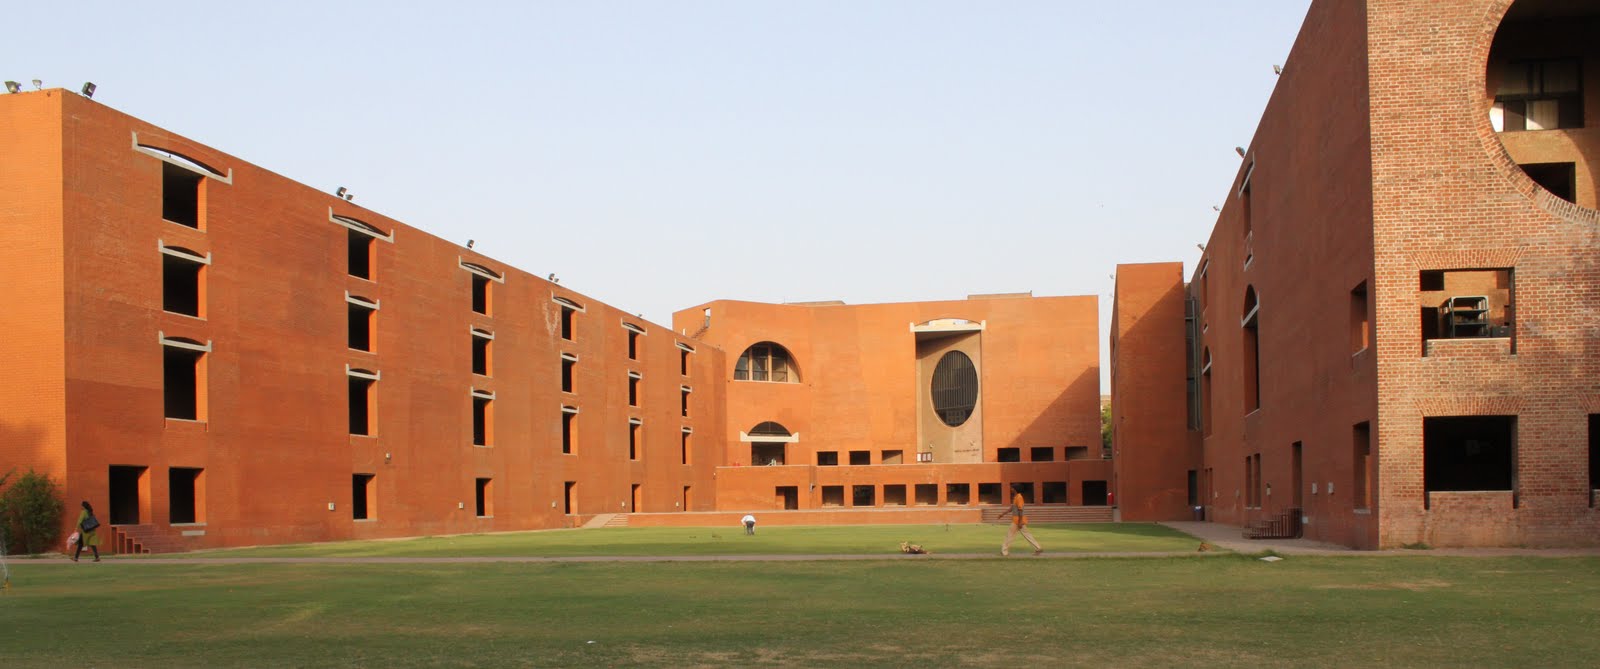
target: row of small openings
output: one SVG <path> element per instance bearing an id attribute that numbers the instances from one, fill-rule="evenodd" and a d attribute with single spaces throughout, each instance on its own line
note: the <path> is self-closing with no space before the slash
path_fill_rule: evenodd
<path id="1" fill-rule="evenodd" d="M 149 516 L 158 507 L 148 503 L 147 495 L 154 486 L 150 480 L 150 468 L 142 465 L 110 465 L 107 470 L 108 504 L 106 519 L 112 525 L 134 525 L 154 522 Z M 167 495 L 168 509 L 167 522 L 173 525 L 197 525 L 207 523 L 205 468 L 174 466 L 168 468 Z"/>
<path id="2" fill-rule="evenodd" d="M 1037 488 L 1033 482 L 1020 482 L 1011 484 L 1023 497 L 1025 503 L 1069 504 L 1067 481 L 1042 482 Z M 1081 482 L 1082 506 L 1104 506 L 1109 502 L 1107 482 L 1103 480 L 1086 480 Z M 974 505 L 972 493 L 973 483 L 945 483 L 944 505 Z M 867 507 L 880 506 L 877 500 L 879 485 L 850 485 L 850 507 Z M 1009 502 L 1004 496 L 1004 487 L 999 483 L 978 483 L 976 505 L 999 505 Z M 938 505 L 938 483 L 913 484 L 914 504 L 927 506 Z M 820 502 L 823 507 L 845 507 L 845 485 L 825 485 L 821 487 Z M 906 484 L 883 484 L 882 489 L 883 506 L 906 506 Z M 779 486 L 775 491 L 787 509 L 798 508 L 794 502 L 798 492 L 797 487 Z"/>

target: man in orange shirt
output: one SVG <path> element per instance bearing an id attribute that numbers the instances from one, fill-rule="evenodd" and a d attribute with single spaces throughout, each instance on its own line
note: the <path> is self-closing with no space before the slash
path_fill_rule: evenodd
<path id="1" fill-rule="evenodd" d="M 1019 533 L 1035 548 L 1034 555 L 1042 554 L 1044 550 L 1027 529 L 1027 523 L 1024 510 L 1024 498 L 1018 485 L 1012 484 L 1012 490 L 1014 494 L 1011 506 L 1007 511 L 1001 514 L 1000 518 L 1004 518 L 1008 515 L 1012 516 L 1012 522 L 1002 547 L 1002 556 L 1009 556 L 1010 546 L 1015 537 Z"/>

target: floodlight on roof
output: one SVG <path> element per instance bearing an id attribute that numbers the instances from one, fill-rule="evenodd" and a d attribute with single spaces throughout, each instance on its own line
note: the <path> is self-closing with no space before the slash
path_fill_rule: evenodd
<path id="1" fill-rule="evenodd" d="M 33 79 L 31 83 L 36 90 L 42 89 L 42 79 Z"/>
<path id="2" fill-rule="evenodd" d="M 86 82 L 83 86 L 81 90 L 82 95 L 87 98 L 92 98 L 97 87 L 93 82 Z"/>
<path id="3" fill-rule="evenodd" d="M 11 81 L 7 80 L 9 81 L 5 81 L 5 87 L 8 93 L 18 93 L 20 90 L 20 84 L 15 81 Z"/>
<path id="4" fill-rule="evenodd" d="M 336 193 L 336 197 L 343 198 L 347 191 L 346 187 L 341 186 L 337 188 Z"/>

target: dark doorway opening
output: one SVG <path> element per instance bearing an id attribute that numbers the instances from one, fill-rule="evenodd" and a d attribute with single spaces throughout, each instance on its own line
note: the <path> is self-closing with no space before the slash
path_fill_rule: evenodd
<path id="1" fill-rule="evenodd" d="M 970 485 L 963 483 L 951 483 L 946 485 L 946 503 L 953 505 L 967 505 L 971 503 L 970 490 Z"/>
<path id="2" fill-rule="evenodd" d="M 914 488 L 915 504 L 921 506 L 932 506 L 938 504 L 938 491 L 937 484 L 915 484 Z"/>
<path id="3" fill-rule="evenodd" d="M 1041 502 L 1045 504 L 1066 504 L 1069 502 L 1068 497 L 1068 491 L 1067 482 L 1045 482 L 1042 486 L 1042 493 Z"/>
<path id="4" fill-rule="evenodd" d="M 203 522 L 198 501 L 197 485 L 203 470 L 195 468 L 169 468 L 169 523 L 178 524 Z"/>
<path id="5" fill-rule="evenodd" d="M 478 517 L 489 517 L 493 515 L 492 510 L 492 499 L 491 495 L 492 487 L 492 483 L 491 479 L 485 478 L 477 478 L 475 488 L 475 512 Z"/>
<path id="6" fill-rule="evenodd" d="M 147 490 L 145 478 L 147 467 L 141 466 L 109 466 L 109 522 L 114 525 L 136 525 L 141 523 L 142 515 L 142 506 Z"/>
<path id="7" fill-rule="evenodd" d="M 825 507 L 838 507 L 843 506 L 844 502 L 843 486 L 823 486 L 821 496 L 821 505 Z"/>
<path id="8" fill-rule="evenodd" d="M 785 443 L 777 442 L 754 442 L 750 445 L 752 450 L 751 465 L 785 465 Z"/>
<path id="9" fill-rule="evenodd" d="M 1103 480 L 1086 480 L 1081 482 L 1082 497 L 1084 506 L 1106 506 L 1108 503 L 1108 489 L 1107 482 Z"/>
<path id="10" fill-rule="evenodd" d="M 574 513 L 575 501 L 574 495 L 576 482 L 570 481 L 565 482 L 564 493 L 564 514 L 571 515 Z M 687 493 L 688 489 L 686 486 L 685 491 L 685 506 L 687 507 L 688 494 Z"/>
<path id="11" fill-rule="evenodd" d="M 906 487 L 902 484 L 890 484 L 884 486 L 883 495 L 883 506 L 906 506 Z"/>
<path id="12" fill-rule="evenodd" d="M 352 518 L 356 520 L 369 519 L 371 510 L 370 497 L 372 490 L 372 482 L 375 476 L 371 474 L 353 474 L 352 481 Z"/>
<path id="13" fill-rule="evenodd" d="M 871 485 L 854 485 L 852 488 L 852 501 L 851 505 L 855 507 L 869 507 L 876 506 L 876 500 L 875 487 Z"/>
<path id="14" fill-rule="evenodd" d="M 1006 503 L 1001 490 L 1001 485 L 998 483 L 980 483 L 978 486 L 978 503 L 993 505 Z"/>
<path id="15" fill-rule="evenodd" d="M 169 163 L 163 163 L 163 218 L 168 221 L 193 228 L 200 228 L 199 203 L 199 192 L 203 177 L 196 173 Z"/>
<path id="16" fill-rule="evenodd" d="M 798 503 L 798 490 L 797 486 L 778 486 L 775 490 L 775 495 L 779 508 L 786 510 L 795 510 L 799 508 Z"/>

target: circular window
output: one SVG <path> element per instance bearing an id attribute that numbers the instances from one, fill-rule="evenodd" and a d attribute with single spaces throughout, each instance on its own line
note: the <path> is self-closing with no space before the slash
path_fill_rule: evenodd
<path id="1" fill-rule="evenodd" d="M 931 387 L 931 396 L 934 409 L 941 420 L 947 425 L 954 427 L 964 424 L 975 409 L 978 392 L 978 378 L 972 361 L 967 355 L 959 351 L 949 351 L 939 360 L 934 371 Z"/>

